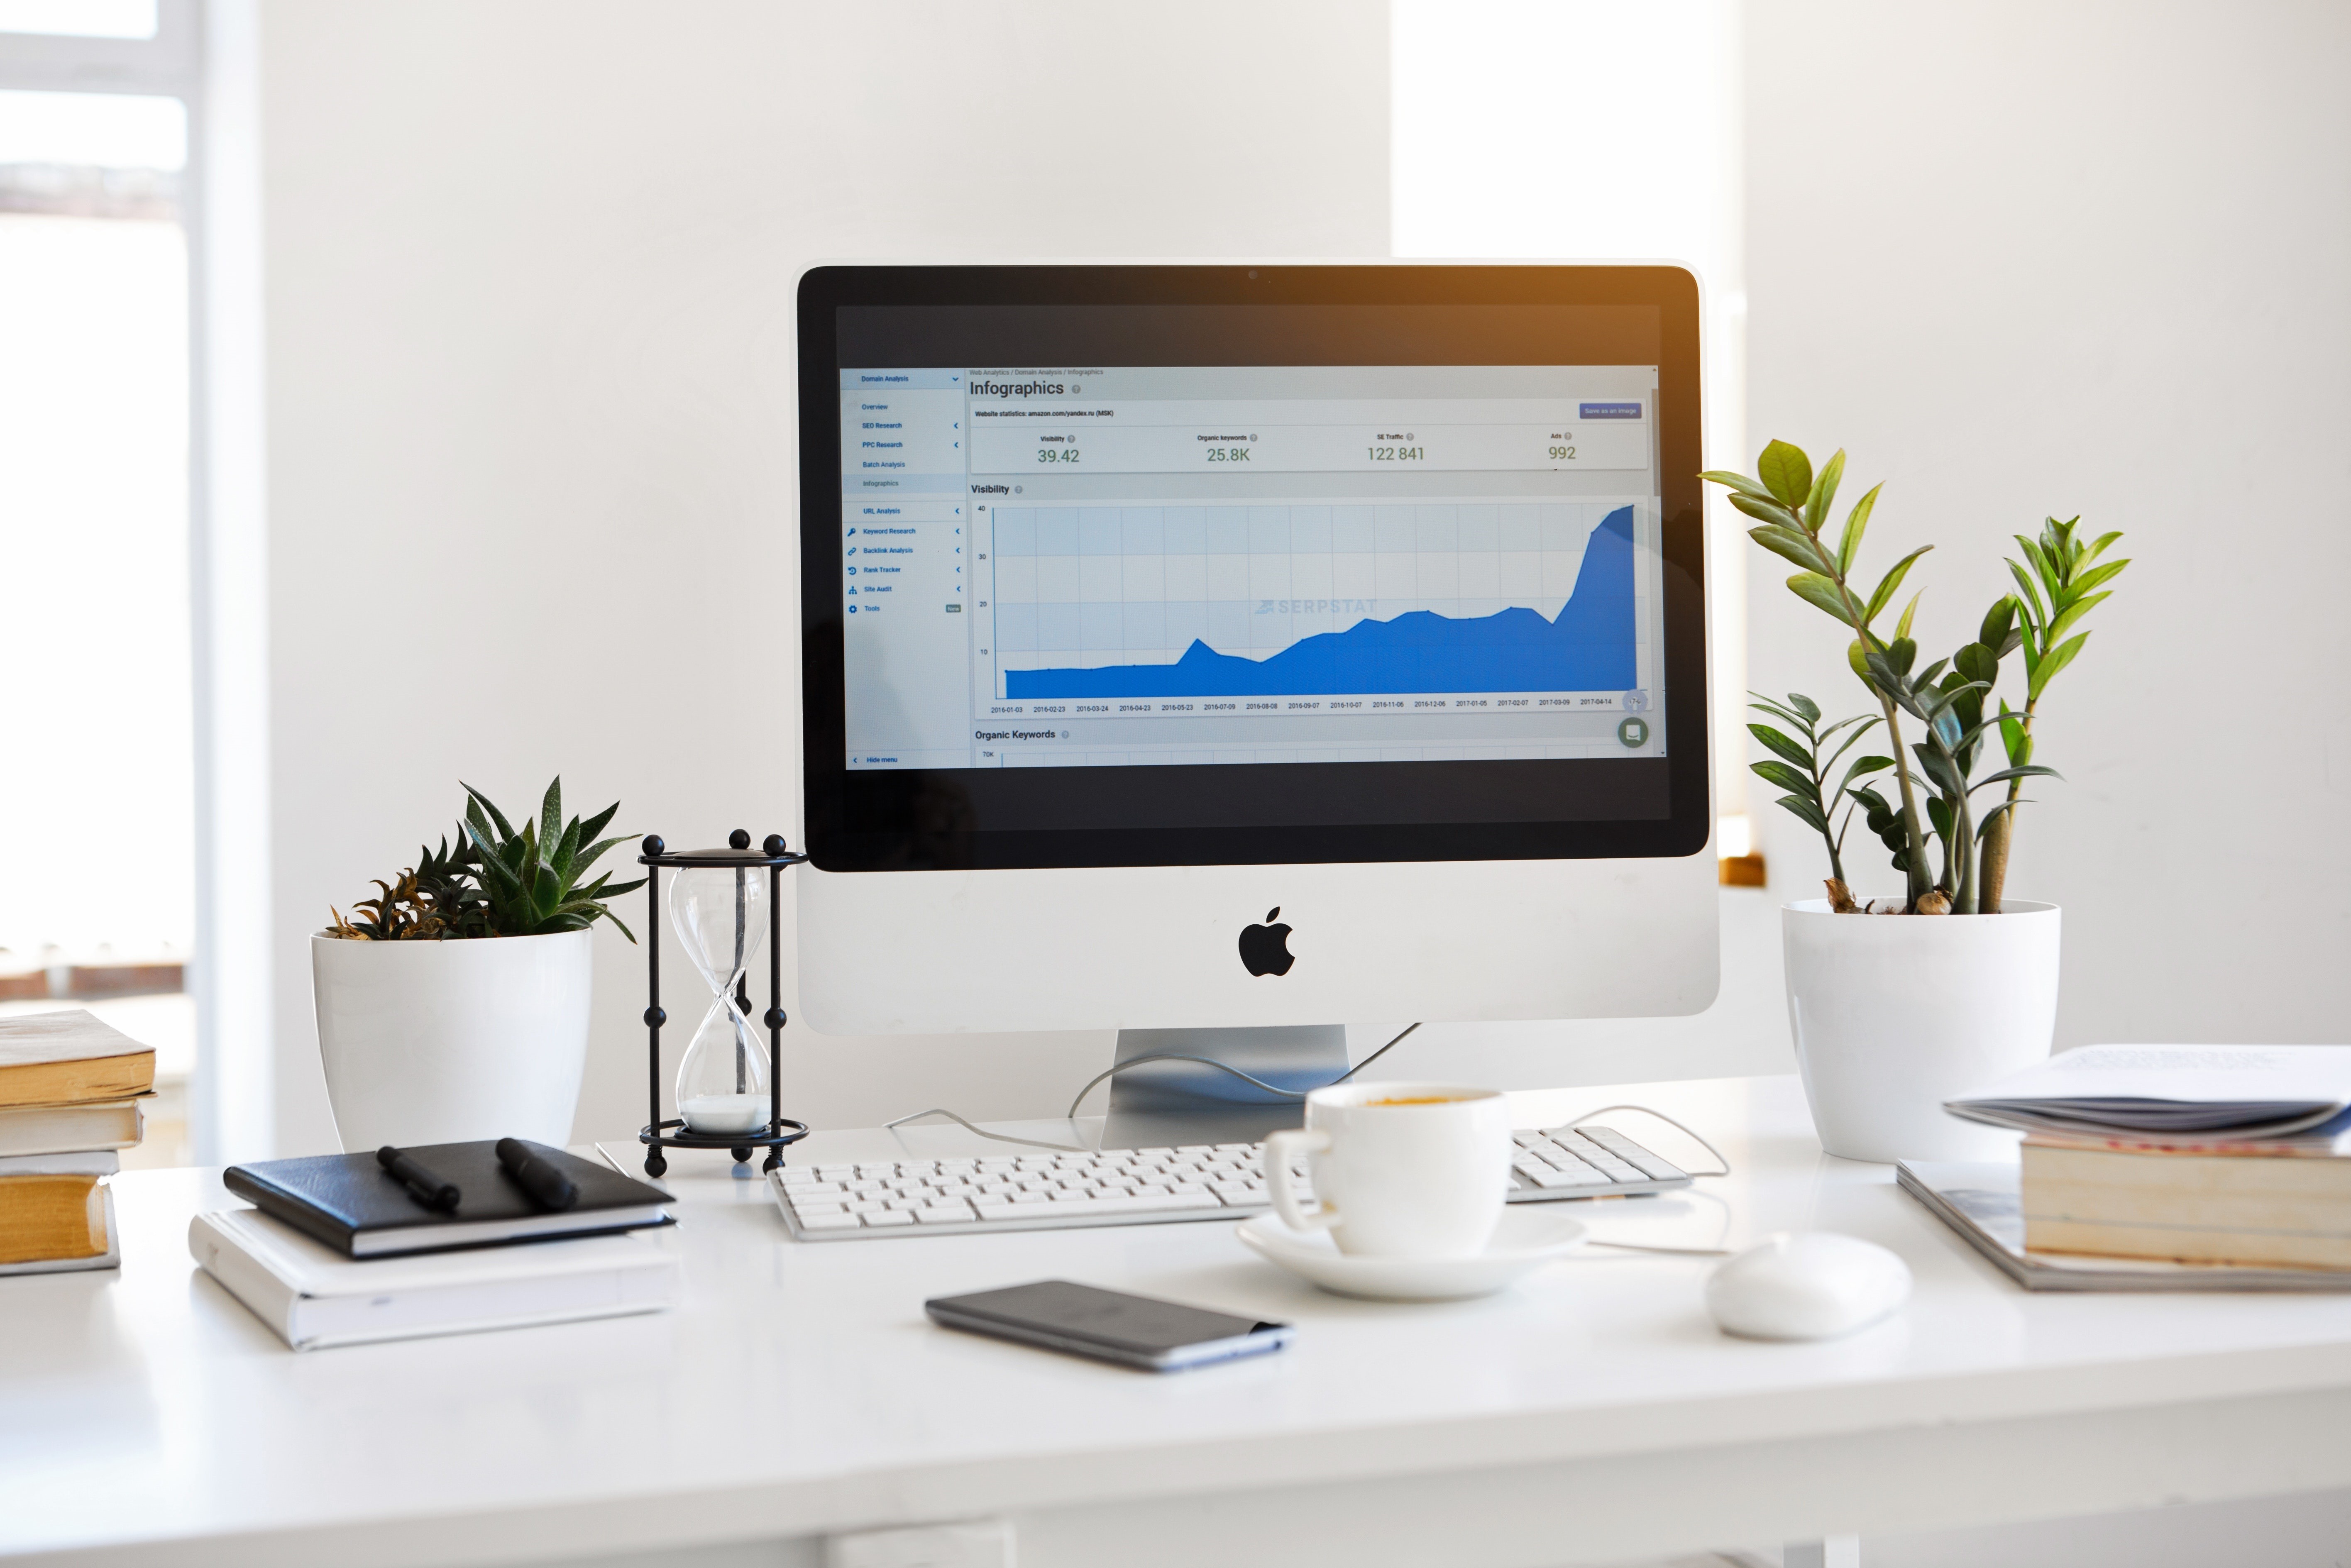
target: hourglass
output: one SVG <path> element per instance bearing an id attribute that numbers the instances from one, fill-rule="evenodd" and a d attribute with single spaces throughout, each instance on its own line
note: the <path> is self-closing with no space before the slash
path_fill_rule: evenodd
<path id="1" fill-rule="evenodd" d="M 747 970 L 766 941 L 770 917 L 764 878 L 753 865 L 685 867 L 672 873 L 669 900 L 671 919 L 690 959 L 714 995 L 680 1064 L 675 1085 L 675 1103 L 687 1131 L 698 1134 L 747 1134 L 765 1124 L 771 1112 L 768 1066 L 747 1015 Z"/>
<path id="2" fill-rule="evenodd" d="M 645 1168 L 656 1177 L 667 1169 L 664 1148 L 727 1148 L 738 1165 L 748 1161 L 753 1147 L 768 1148 L 766 1170 L 780 1166 L 782 1146 L 806 1134 L 805 1124 L 781 1117 L 778 1078 L 781 1030 L 786 1020 L 780 1003 L 780 940 L 774 918 L 782 870 L 807 858 L 789 852 L 778 834 L 754 851 L 747 831 L 736 830 L 725 849 L 669 852 L 658 836 L 645 839 L 639 862 L 655 869 L 649 877 L 650 918 L 646 942 L 650 998 L 644 1019 L 648 1028 L 653 1119 L 639 1136 L 648 1148 Z M 710 1002 L 680 1062 L 674 1084 L 678 1117 L 662 1119 L 660 1033 L 668 1018 L 660 1002 L 659 936 L 663 915 L 658 869 L 671 870 L 667 913 L 693 966 L 708 988 Z M 751 1018 L 747 977 L 765 947 L 771 1001 L 762 1019 L 769 1038 L 762 1046 Z"/>

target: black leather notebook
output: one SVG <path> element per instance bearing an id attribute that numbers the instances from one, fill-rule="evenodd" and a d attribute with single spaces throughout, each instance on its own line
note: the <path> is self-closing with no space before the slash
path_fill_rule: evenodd
<path id="1" fill-rule="evenodd" d="M 427 1208 L 370 1153 L 280 1159 L 229 1167 L 223 1177 L 227 1189 L 266 1213 L 354 1259 L 486 1246 L 622 1230 L 671 1223 L 665 1192 L 547 1145 L 528 1145 L 569 1177 L 580 1192 L 576 1205 L 559 1212 L 545 1211 L 498 1163 L 495 1140 L 411 1147 L 403 1151 L 432 1173 L 461 1189 L 454 1213 Z"/>

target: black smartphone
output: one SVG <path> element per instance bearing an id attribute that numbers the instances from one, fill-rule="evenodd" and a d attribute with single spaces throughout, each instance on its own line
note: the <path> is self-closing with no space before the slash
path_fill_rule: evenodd
<path id="1" fill-rule="evenodd" d="M 1274 1352 L 1288 1344 L 1294 1332 L 1290 1324 L 1264 1322 L 1064 1281 L 1048 1281 L 927 1301 L 926 1313 L 942 1325 L 1154 1371 L 1176 1371 L 1213 1362 Z"/>

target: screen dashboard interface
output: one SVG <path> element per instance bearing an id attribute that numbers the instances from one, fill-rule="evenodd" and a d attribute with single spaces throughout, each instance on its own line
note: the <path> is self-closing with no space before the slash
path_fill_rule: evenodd
<path id="1" fill-rule="evenodd" d="M 860 770 L 1661 758 L 1666 754 L 1656 364 L 1144 365 L 1019 363 L 844 368 L 839 372 L 846 766 Z"/>

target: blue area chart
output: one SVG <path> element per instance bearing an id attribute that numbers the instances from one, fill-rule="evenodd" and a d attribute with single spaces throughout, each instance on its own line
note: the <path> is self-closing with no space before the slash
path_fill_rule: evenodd
<path id="1" fill-rule="evenodd" d="M 1219 653 L 1197 640 L 1174 663 L 1006 671 L 1007 699 L 1259 696 L 1512 692 L 1588 692 L 1628 689 L 1636 684 L 1632 507 L 1610 512 L 1589 538 L 1573 592 L 1554 619 L 1520 607 L 1473 619 L 1454 619 L 1422 611 L 1310 637 L 1260 661 Z"/>

